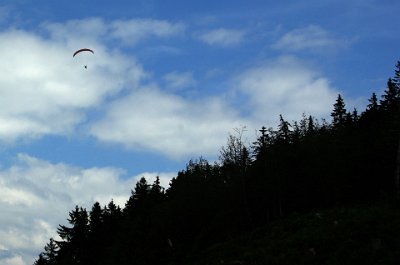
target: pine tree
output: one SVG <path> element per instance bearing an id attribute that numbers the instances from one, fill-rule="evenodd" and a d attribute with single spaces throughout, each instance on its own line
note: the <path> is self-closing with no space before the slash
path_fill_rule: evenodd
<path id="1" fill-rule="evenodd" d="M 376 127 L 377 123 L 382 123 L 381 114 L 381 108 L 378 101 L 377 95 L 373 92 L 371 96 L 369 99 L 369 103 L 367 106 L 366 111 L 361 114 L 360 119 L 360 125 L 365 129 L 364 134 L 368 131 L 372 130 L 376 131 L 379 127 L 380 126 Z M 372 125 L 376 128 L 370 126 Z"/>
<path id="2" fill-rule="evenodd" d="M 137 183 L 135 187 L 134 194 L 135 199 L 139 199 L 144 198 L 148 195 L 150 189 L 150 185 L 148 184 L 146 179 L 143 176 Z"/>
<path id="3" fill-rule="evenodd" d="M 264 159 L 265 159 L 266 154 L 268 146 L 271 145 L 272 138 L 270 134 L 272 130 L 271 128 L 267 129 L 264 125 L 259 131 L 261 134 L 253 144 L 252 147 L 253 152 L 253 156 L 257 162 L 258 159 L 260 161 Z"/>
<path id="4" fill-rule="evenodd" d="M 51 238 L 49 243 L 45 246 L 44 250 L 45 250 L 44 254 L 44 258 L 47 260 L 47 264 L 52 265 L 56 264 L 57 255 L 58 249 L 58 247 L 54 239 L 52 238 Z"/>
<path id="5" fill-rule="evenodd" d="M 380 102 L 381 108 L 385 111 L 397 111 L 400 105 L 400 88 L 391 77 L 388 81 L 387 84 L 387 88 L 382 96 L 382 100 Z"/>
<path id="6" fill-rule="evenodd" d="M 385 92 L 383 103 L 383 109 L 389 111 L 386 115 L 390 117 L 392 121 L 389 129 L 397 134 L 397 149 L 396 156 L 394 180 L 395 197 L 399 203 L 400 201 L 400 120 L 399 122 L 400 114 L 400 61 L 398 61 L 396 65 L 395 74 L 393 78 L 388 80 L 388 88 Z"/>
<path id="7" fill-rule="evenodd" d="M 57 264 L 57 260 L 58 252 L 59 249 L 56 242 L 53 238 L 50 238 L 50 241 L 49 241 L 44 248 L 44 252 L 40 253 L 39 256 L 38 260 L 35 261 L 34 265 L 55 265 Z"/>
<path id="8" fill-rule="evenodd" d="M 400 61 L 398 61 L 396 65 L 395 74 L 394 78 L 393 76 L 393 82 L 397 85 L 395 86 L 400 87 Z"/>
<path id="9" fill-rule="evenodd" d="M 89 214 L 90 219 L 89 220 L 88 246 L 87 250 L 86 250 L 88 254 L 88 258 L 92 264 L 96 264 L 104 245 L 105 245 L 105 236 L 104 232 L 106 228 L 104 221 L 104 212 L 101 207 L 99 202 L 95 202 Z"/>
<path id="10" fill-rule="evenodd" d="M 333 119 L 333 126 L 335 127 L 339 127 L 343 126 L 346 118 L 346 110 L 344 101 L 341 96 L 340 94 L 339 94 L 335 104 L 334 103 L 334 108 L 331 114 L 331 115 Z"/>
<path id="11" fill-rule="evenodd" d="M 46 259 L 43 254 L 44 253 L 40 253 L 39 256 L 40 257 L 36 260 L 35 261 L 33 265 L 49 265 L 48 261 Z"/>
<path id="12" fill-rule="evenodd" d="M 154 195 L 162 194 L 164 189 L 162 188 L 160 184 L 160 180 L 159 176 L 156 176 L 156 181 L 155 179 L 154 183 L 151 185 L 150 192 L 152 195 L 156 194 Z"/>
<path id="13" fill-rule="evenodd" d="M 63 225 L 59 225 L 57 232 L 63 241 L 58 241 L 56 242 L 59 248 L 59 255 L 60 259 L 67 263 L 76 264 L 86 262 L 87 257 L 86 248 L 87 250 L 89 227 L 89 218 L 86 209 L 76 206 L 74 211 L 71 211 L 67 220 L 72 227 L 68 227 Z"/>
<path id="14" fill-rule="evenodd" d="M 80 241 L 86 237 L 89 230 L 89 225 L 88 227 L 89 220 L 88 215 L 86 210 L 81 207 L 76 206 L 74 211 L 70 212 L 68 221 L 73 227 L 69 227 L 62 225 L 59 226 L 58 231 L 59 236 L 63 239 L 65 243 L 71 243 L 76 241 Z"/>
<path id="15" fill-rule="evenodd" d="M 314 135 L 315 131 L 316 131 L 317 127 L 315 123 L 314 118 L 310 115 L 308 118 L 307 130 L 306 135 L 309 136 Z"/>
<path id="16" fill-rule="evenodd" d="M 96 234 L 100 233 L 101 230 L 103 225 L 103 211 L 101 207 L 99 202 L 95 202 L 93 206 L 89 215 L 90 215 L 89 230 L 91 234 Z"/>
<path id="17" fill-rule="evenodd" d="M 156 179 L 151 186 L 149 193 L 151 207 L 156 206 L 163 201 L 164 197 L 164 189 L 161 185 L 159 176 L 157 176 Z"/>
<path id="18" fill-rule="evenodd" d="M 144 210 L 145 206 L 145 201 L 148 195 L 150 190 L 150 186 L 147 182 L 147 181 L 143 176 L 136 184 L 135 189 L 131 191 L 131 195 L 125 205 L 124 212 L 125 215 L 134 215 L 134 212 Z"/>
<path id="19" fill-rule="evenodd" d="M 368 99 L 369 103 L 367 106 L 367 111 L 377 111 L 378 109 L 378 101 L 377 97 L 375 93 L 372 93 L 372 95 L 370 99 L 369 100 Z"/>
<path id="20" fill-rule="evenodd" d="M 278 133 L 277 140 L 281 143 L 290 143 L 292 139 L 291 140 L 292 133 L 290 129 L 291 125 L 287 120 L 286 122 L 281 114 L 280 117 L 280 122 L 278 126 Z"/>
<path id="21" fill-rule="evenodd" d="M 103 215 L 106 216 L 103 218 L 109 218 L 118 219 L 121 215 L 121 208 L 117 205 L 114 203 L 113 198 L 108 204 Z"/>

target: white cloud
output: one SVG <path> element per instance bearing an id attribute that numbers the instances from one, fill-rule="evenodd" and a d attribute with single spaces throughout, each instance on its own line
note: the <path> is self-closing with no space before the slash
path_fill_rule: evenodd
<path id="1" fill-rule="evenodd" d="M 182 23 L 173 23 L 165 20 L 149 19 L 141 19 L 119 20 L 106 21 L 101 18 L 94 17 L 90 18 L 77 20 L 71 20 L 64 23 L 43 23 L 42 28 L 49 32 L 52 39 L 74 44 L 87 45 L 87 43 L 97 43 L 97 42 L 113 40 L 121 41 L 125 44 L 133 45 L 141 41 L 151 38 L 165 38 L 182 35 L 187 27 Z"/>
<path id="2" fill-rule="evenodd" d="M 132 190 L 140 177 L 144 176 L 150 184 L 155 180 L 155 176 L 160 176 L 161 183 L 167 188 L 169 181 L 175 173 L 148 172 L 127 178 L 123 169 L 109 167 L 97 168 L 82 168 L 62 163 L 55 164 L 24 154 L 20 154 L 15 159 L 16 163 L 12 167 L 0 169 L 0 212 L 0 236 L 1 240 L 0 251 L 0 264 L 32 264 L 48 241 L 50 237 L 55 237 L 58 224 L 67 224 L 68 213 L 77 205 L 82 206 L 90 210 L 94 202 L 99 201 L 103 206 L 112 200 L 123 208 Z"/>
<path id="3" fill-rule="evenodd" d="M 67 134 L 74 130 L 76 126 L 85 119 L 85 111 L 98 106 L 109 96 L 117 93 L 126 86 L 135 87 L 145 75 L 140 65 L 137 64 L 133 58 L 128 59 L 116 53 L 108 53 L 100 43 L 92 43 L 96 56 L 78 56 L 72 59 L 72 54 L 78 46 L 63 40 L 55 39 L 46 39 L 29 32 L 18 30 L 9 30 L 0 33 L 0 62 L 0 133 L 0 138 L 4 141 L 14 141 L 21 138 L 39 137 L 46 134 Z M 54 27 L 48 26 L 52 33 L 59 31 L 63 32 L 60 25 Z M 82 68 L 84 64 L 89 64 L 87 69 Z"/>
<path id="4" fill-rule="evenodd" d="M 61 43 L 66 43 L 70 45 L 80 45 L 80 46 L 74 48 L 82 47 L 81 45 L 87 45 L 89 43 L 94 43 L 99 42 L 101 38 L 106 36 L 108 32 L 108 25 L 103 19 L 99 18 L 85 18 L 87 19 L 72 20 L 62 23 L 46 22 L 41 25 L 41 28 L 45 30 L 45 33 L 50 35 L 51 39 L 59 41 Z"/>
<path id="5" fill-rule="evenodd" d="M 155 20 L 131 20 L 106 23 L 101 19 L 91 19 L 69 21 L 64 24 L 48 23 L 41 25 L 49 34 L 49 39 L 24 31 L 10 30 L 0 33 L 1 62 L 8 62 L 0 64 L 0 136 L 3 141 L 12 141 L 51 134 L 65 135 L 75 131 L 77 127 L 85 122 L 87 113 L 97 108 L 105 111 L 105 117 L 100 116 L 94 124 L 85 123 L 85 129 L 90 128 L 89 133 L 101 141 L 119 144 L 131 149 L 146 149 L 177 158 L 181 158 L 190 155 L 216 155 L 219 149 L 225 142 L 227 133 L 237 126 L 254 124 L 267 116 L 276 121 L 279 113 L 285 114 L 289 118 L 300 114 L 304 111 L 314 115 L 321 113 L 331 106 L 334 93 L 328 81 L 293 60 L 281 60 L 263 67 L 257 67 L 244 71 L 239 80 L 240 90 L 246 97 L 233 99 L 222 96 L 212 98 L 206 96 L 193 99 L 186 99 L 173 94 L 172 91 L 197 84 L 191 72 L 181 72 L 173 71 L 163 77 L 166 87 L 170 89 L 169 93 L 162 91 L 157 87 L 143 87 L 142 81 L 149 77 L 133 57 L 124 56 L 117 51 L 110 52 L 102 41 L 103 35 L 113 32 L 120 38 L 136 36 L 136 40 L 152 36 L 161 37 L 174 36 L 184 31 L 184 25 Z M 218 29 L 200 36 L 211 44 L 230 45 L 241 41 L 245 33 L 241 31 L 222 29 Z M 71 58 L 75 48 L 86 41 L 91 41 L 96 54 Z M 238 101 L 249 110 L 246 117 L 234 109 Z M 86 59 L 90 62 L 88 69 L 82 67 Z M 123 93 L 124 97 L 117 96 L 125 88 L 130 88 Z M 106 102 L 113 96 L 111 104 Z M 324 100 L 314 100 L 317 96 Z"/>
<path id="6" fill-rule="evenodd" d="M 218 28 L 220 29 L 215 29 L 198 35 L 198 38 L 202 41 L 210 45 L 216 45 L 225 47 L 230 46 L 235 46 L 241 43 L 244 39 L 245 35 L 245 31 L 241 30 L 237 30 L 222 28 Z"/>
<path id="7" fill-rule="evenodd" d="M 185 25 L 181 23 L 171 23 L 167 21 L 163 20 L 141 19 L 134 19 L 130 20 L 117 20 L 112 22 L 110 29 L 112 37 L 122 40 L 125 44 L 134 44 L 142 40 L 152 37 L 165 38 L 179 35 L 183 33 L 185 29 Z"/>
<path id="8" fill-rule="evenodd" d="M 155 87 L 148 87 L 134 92 L 130 95 L 111 104 L 105 117 L 93 126 L 91 130 L 93 135 L 102 141 L 121 144 L 127 148 L 152 150 L 167 156 L 178 158 L 193 155 L 215 155 L 217 151 L 225 142 L 227 133 L 233 128 L 245 123 L 230 106 L 222 100 L 217 98 L 205 98 L 194 101 L 185 100 L 175 95 L 163 92 Z"/>
<path id="9" fill-rule="evenodd" d="M 1 259 L 0 257 L 0 263 L 3 265 L 28 265 L 28 264 L 24 262 L 21 256 L 15 256 L 13 257 Z"/>
<path id="10" fill-rule="evenodd" d="M 194 87 L 192 86 L 196 85 L 196 81 L 193 76 L 194 75 L 190 72 L 184 72 L 180 73 L 176 72 L 171 72 L 165 75 L 164 75 L 163 79 L 165 82 L 167 87 L 173 90 L 177 90 L 187 88 Z"/>
<path id="11" fill-rule="evenodd" d="M 279 114 L 283 115 L 285 119 L 291 121 L 300 119 L 303 112 L 318 117 L 326 117 L 330 112 L 338 93 L 336 89 L 332 87 L 327 79 L 319 75 L 316 71 L 294 58 L 290 57 L 283 57 L 275 61 L 258 67 L 247 70 L 236 80 L 239 85 L 239 90 L 247 96 L 249 100 L 248 103 L 252 109 L 252 118 L 269 126 L 276 124 L 279 118 Z"/>
<path id="12" fill-rule="evenodd" d="M 347 45 L 347 41 L 334 38 L 330 33 L 321 27 L 316 25 L 309 25 L 309 26 L 302 28 L 295 29 L 283 35 L 273 46 L 273 48 L 288 51 L 295 51 L 308 50 L 312 51 L 316 49 L 318 50 L 325 49 L 335 49 L 340 48 Z"/>
<path id="13" fill-rule="evenodd" d="M 0 32 L 0 47 L 3 51 L 0 55 L 0 106 L 0 138 L 2 142 L 13 143 L 23 140 L 42 137 L 49 134 L 62 135 L 74 134 L 81 124 L 84 129 L 92 127 L 91 133 L 102 141 L 120 143 L 130 148 L 147 148 L 169 156 L 180 157 L 185 155 L 214 154 L 223 143 L 227 134 L 232 128 L 244 123 L 224 100 L 216 98 L 201 98 L 191 101 L 154 89 L 139 89 L 148 75 L 133 58 L 122 54 L 117 50 L 109 51 L 104 41 L 111 35 L 115 38 L 140 40 L 149 36 L 162 37 L 175 36 L 183 31 L 185 27 L 178 23 L 174 24 L 160 20 L 134 20 L 105 22 L 97 17 L 83 20 L 74 20 L 63 23 L 42 23 L 41 28 L 41 35 L 21 30 L 9 30 Z M 166 87 L 175 90 L 197 84 L 191 72 L 171 72 L 163 77 Z M 88 124 L 87 116 L 90 111 L 103 110 L 106 102 L 111 98 L 115 100 L 106 111 L 106 117 L 99 117 L 100 121 L 92 126 Z M 226 33 L 222 39 L 222 44 L 231 44 L 239 33 L 235 31 L 221 30 Z M 78 48 L 91 47 L 96 54 L 81 54 L 72 59 L 72 53 Z M 121 129 L 111 131 L 112 124 Z M 84 69 L 82 65 L 88 65 L 88 69 Z M 119 98 L 120 93 L 127 97 Z"/>

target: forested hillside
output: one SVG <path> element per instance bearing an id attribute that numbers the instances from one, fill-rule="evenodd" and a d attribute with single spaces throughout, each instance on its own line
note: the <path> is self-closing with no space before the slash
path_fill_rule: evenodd
<path id="1" fill-rule="evenodd" d="M 248 147 L 244 143 L 241 129 L 229 136 L 226 146 L 222 148 L 219 162 L 213 164 L 202 158 L 189 161 L 186 168 L 173 178 L 169 187 L 161 187 L 158 179 L 153 183 L 148 183 L 143 177 L 133 188 L 131 196 L 122 209 L 111 202 L 104 206 L 96 202 L 90 210 L 78 206 L 69 213 L 68 225 L 59 225 L 58 231 L 61 241 L 50 239 L 34 265 L 91 264 L 175 264 L 196 263 L 194 257 L 199 257 L 207 264 L 207 255 L 219 256 L 212 249 L 224 252 L 223 242 L 229 242 L 230 250 L 242 243 L 252 247 L 249 236 L 270 226 L 281 227 L 277 222 L 287 220 L 300 220 L 291 231 L 286 231 L 285 244 L 299 244 L 298 238 L 286 239 L 291 235 L 296 236 L 305 227 L 310 227 L 310 216 L 323 211 L 330 213 L 336 209 L 354 209 L 355 205 L 366 205 L 384 201 L 390 204 L 393 211 L 382 222 L 399 217 L 395 213 L 400 193 L 399 175 L 400 165 L 400 64 L 398 61 L 393 77 L 388 80 L 386 89 L 382 95 L 371 94 L 366 110 L 346 109 L 345 99 L 340 94 L 333 104 L 331 121 L 319 120 L 311 116 L 304 115 L 300 121 L 288 121 L 282 116 L 278 117 L 280 122 L 276 129 L 261 127 L 258 140 Z M 377 237 L 377 248 L 390 245 L 391 261 L 400 257 L 400 238 L 394 238 L 388 243 Z M 353 219 L 347 222 L 346 231 L 351 231 L 352 224 L 357 232 L 357 218 L 364 220 L 368 214 L 356 208 L 350 212 Z M 280 264 L 278 260 L 262 259 L 262 251 L 257 251 L 257 260 L 247 259 L 247 264 Z M 315 245 L 305 246 L 307 253 L 293 252 L 292 261 L 297 260 L 296 255 L 307 255 L 310 259 L 318 254 Z M 331 230 L 320 229 L 316 232 L 320 239 L 324 233 L 329 233 L 328 240 L 334 238 Z M 282 243 L 276 236 L 269 234 L 269 246 Z M 313 264 L 335 264 L 320 259 Z M 377 223 L 376 215 L 385 214 L 377 210 L 372 216 Z M 383 225 L 388 232 L 392 228 L 390 223 Z M 287 219 L 294 216 L 306 216 L 302 219 Z M 374 225 L 369 224 L 365 229 L 372 229 Z M 363 241 L 363 237 L 353 237 L 357 240 Z M 240 264 L 244 264 L 244 260 L 237 260 Z M 242 248 L 248 252 L 251 247 Z M 357 263 L 357 256 L 352 259 Z"/>

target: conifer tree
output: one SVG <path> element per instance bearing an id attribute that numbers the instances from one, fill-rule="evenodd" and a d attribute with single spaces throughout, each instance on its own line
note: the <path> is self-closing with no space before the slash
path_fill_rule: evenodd
<path id="1" fill-rule="evenodd" d="M 133 215 L 135 211 L 139 211 L 144 210 L 145 204 L 145 200 L 150 190 L 150 186 L 147 182 L 147 181 L 143 176 L 136 184 L 135 189 L 131 191 L 131 195 L 125 205 L 124 212 L 125 215 Z"/>
<path id="2" fill-rule="evenodd" d="M 400 88 L 391 77 L 388 81 L 387 84 L 387 88 L 382 96 L 382 100 L 380 102 L 381 108 L 385 111 L 394 111 L 398 109 L 400 104 Z"/>
<path id="3" fill-rule="evenodd" d="M 261 133 L 255 142 L 253 142 L 252 148 L 253 152 L 253 156 L 255 159 L 255 161 L 260 161 L 265 159 L 265 154 L 266 156 L 268 146 L 271 144 L 272 139 L 270 135 L 270 134 L 272 130 L 271 128 L 267 129 L 265 126 L 261 126 L 263 127 L 258 131 Z"/>
<path id="4" fill-rule="evenodd" d="M 33 265 L 48 265 L 48 263 L 46 259 L 44 257 L 43 253 L 40 253 L 38 259 L 36 260 L 35 261 Z"/>
<path id="5" fill-rule="evenodd" d="M 396 65 L 395 74 L 394 78 L 393 76 L 393 81 L 397 87 L 400 87 L 400 61 L 398 61 Z"/>
<path id="6" fill-rule="evenodd" d="M 90 220 L 89 227 L 90 233 L 97 234 L 101 229 L 103 225 L 103 211 L 101 207 L 99 202 L 95 202 L 89 214 L 90 216 Z"/>
<path id="7" fill-rule="evenodd" d="M 278 142 L 287 144 L 291 142 L 292 131 L 289 129 L 292 127 L 290 123 L 284 119 L 282 115 L 279 116 L 280 122 L 278 128 L 277 138 Z"/>
<path id="8" fill-rule="evenodd" d="M 68 264 L 76 264 L 86 262 L 87 257 L 87 253 L 86 251 L 88 242 L 89 224 L 89 218 L 86 209 L 76 206 L 74 211 L 71 211 L 67 220 L 72 227 L 60 225 L 57 231 L 59 235 L 63 241 L 56 241 L 57 244 L 60 249 L 59 254 L 59 258 Z"/>
<path id="9" fill-rule="evenodd" d="M 368 99 L 369 103 L 367 106 L 367 111 L 374 111 L 378 110 L 378 100 L 376 94 L 377 93 L 372 93 L 372 95 L 370 99 L 369 100 Z"/>
<path id="10" fill-rule="evenodd" d="M 58 252 L 59 249 L 56 242 L 53 238 L 50 238 L 50 242 L 46 244 L 46 245 L 44 248 L 44 252 L 40 253 L 38 260 L 35 261 L 34 265 L 55 265 L 57 264 L 57 260 Z"/>
<path id="11" fill-rule="evenodd" d="M 368 99 L 369 103 L 367 106 L 366 110 L 362 114 L 360 117 L 360 123 L 364 128 L 364 134 L 368 131 L 372 129 L 376 131 L 379 127 L 372 128 L 371 126 L 372 124 L 377 125 L 377 122 L 381 124 L 382 120 L 380 117 L 381 115 L 381 107 L 380 107 L 376 93 L 372 93 L 371 97 Z"/>
<path id="12" fill-rule="evenodd" d="M 47 264 L 51 265 L 56 264 L 57 253 L 58 251 L 58 247 L 54 239 L 52 238 L 51 238 L 49 243 L 45 246 L 44 251 L 45 249 L 44 256 L 47 261 Z"/>
<path id="13" fill-rule="evenodd" d="M 339 94 L 335 104 L 334 103 L 334 108 L 331 114 L 331 115 L 333 119 L 333 126 L 335 127 L 339 127 L 343 126 L 346 118 L 346 110 L 344 101 L 340 94 Z"/>
<path id="14" fill-rule="evenodd" d="M 313 117 L 310 115 L 308 118 L 307 131 L 307 135 L 313 135 L 316 129 L 316 125 Z"/>

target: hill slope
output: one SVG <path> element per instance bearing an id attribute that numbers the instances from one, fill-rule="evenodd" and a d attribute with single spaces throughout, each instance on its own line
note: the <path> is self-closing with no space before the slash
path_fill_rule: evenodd
<path id="1" fill-rule="evenodd" d="M 225 243 L 215 245 L 202 253 L 193 255 L 185 264 L 273 264 L 281 265 L 310 264 L 342 265 L 347 264 L 400 264 L 400 210 L 381 203 L 371 206 L 361 206 L 350 208 L 342 208 L 300 215 L 295 214 L 291 216 Z"/>

